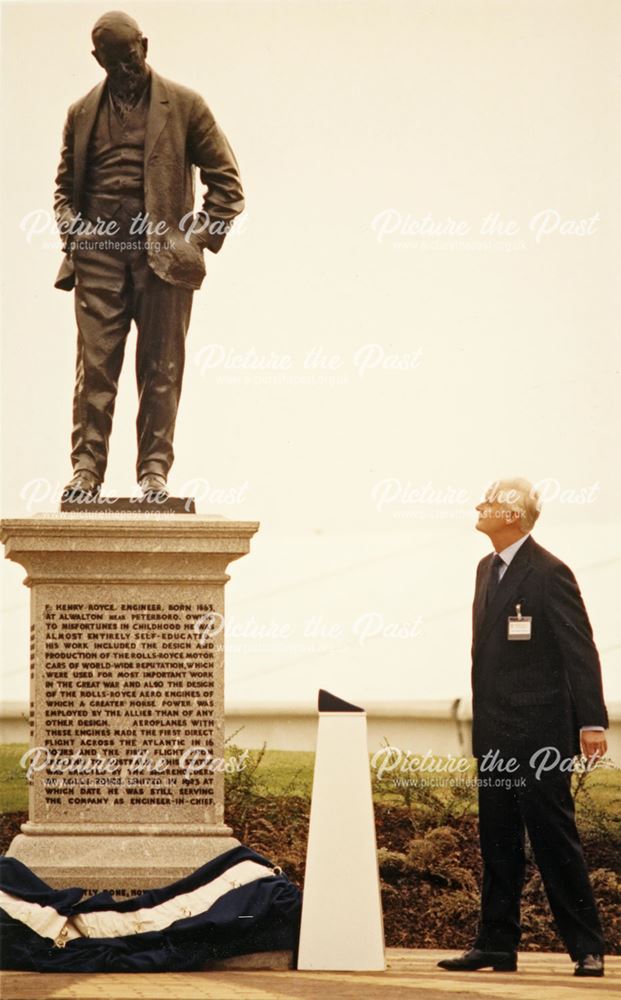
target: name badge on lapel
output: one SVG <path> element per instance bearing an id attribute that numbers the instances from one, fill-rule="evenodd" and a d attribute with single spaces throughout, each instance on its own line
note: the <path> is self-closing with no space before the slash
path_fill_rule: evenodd
<path id="1" fill-rule="evenodd" d="M 521 611 L 521 604 L 516 604 L 516 617 L 508 616 L 507 637 L 509 641 L 521 641 L 530 640 L 532 635 L 532 617 L 528 616 L 522 616 Z"/>

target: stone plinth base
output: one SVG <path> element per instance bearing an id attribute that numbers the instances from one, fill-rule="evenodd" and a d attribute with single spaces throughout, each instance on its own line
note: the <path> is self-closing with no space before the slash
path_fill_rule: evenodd
<path id="1" fill-rule="evenodd" d="M 0 535 L 9 558 L 25 567 L 30 590 L 31 746 L 23 761 L 29 783 L 29 819 L 8 851 L 53 887 L 80 886 L 124 896 L 177 881 L 238 844 L 224 821 L 224 772 L 238 763 L 224 757 L 224 594 L 228 564 L 246 555 L 259 524 L 174 511 L 185 500 L 169 498 L 159 511 L 157 503 L 104 500 L 111 509 L 2 521 Z M 123 504 L 131 505 L 133 513 L 121 512 Z"/>
<path id="2" fill-rule="evenodd" d="M 53 888 L 65 888 L 77 886 L 94 891 L 110 891 L 114 897 L 125 898 L 178 881 L 221 854 L 239 846 L 239 841 L 230 836 L 121 835 L 41 835 L 33 836 L 22 833 L 14 837 L 7 855 L 23 862 Z"/>
<path id="3" fill-rule="evenodd" d="M 63 513 L 95 515 L 102 514 L 196 514 L 195 498 L 162 497 L 158 495 L 153 498 L 106 497 L 99 495 L 89 500 L 66 500 L 61 502 L 59 510 Z"/>

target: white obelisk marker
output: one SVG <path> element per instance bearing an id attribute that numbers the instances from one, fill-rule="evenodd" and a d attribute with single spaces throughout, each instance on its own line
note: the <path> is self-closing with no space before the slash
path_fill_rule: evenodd
<path id="1" fill-rule="evenodd" d="M 367 737 L 366 712 L 320 690 L 318 732 L 312 796 L 298 963 L 299 970 L 375 971 L 385 969 L 384 937 Z"/>

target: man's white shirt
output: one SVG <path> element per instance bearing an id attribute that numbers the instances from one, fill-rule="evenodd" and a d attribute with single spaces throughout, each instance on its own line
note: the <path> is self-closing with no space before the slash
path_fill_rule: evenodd
<path id="1" fill-rule="evenodd" d="M 504 565 L 499 567 L 498 574 L 499 583 L 503 577 L 508 567 L 519 549 L 531 535 L 527 534 L 524 537 L 513 543 L 497 554 L 503 561 Z"/>

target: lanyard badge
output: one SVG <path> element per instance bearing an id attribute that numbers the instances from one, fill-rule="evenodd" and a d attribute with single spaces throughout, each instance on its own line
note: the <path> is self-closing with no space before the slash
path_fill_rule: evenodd
<path id="1" fill-rule="evenodd" d="M 530 640 L 532 635 L 532 617 L 521 615 L 521 603 L 516 604 L 516 616 L 509 616 L 507 624 L 507 639 L 511 641 L 523 641 Z"/>

